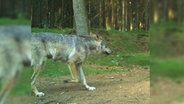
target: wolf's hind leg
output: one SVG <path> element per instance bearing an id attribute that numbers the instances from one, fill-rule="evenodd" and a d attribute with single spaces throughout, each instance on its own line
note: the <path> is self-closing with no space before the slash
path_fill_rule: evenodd
<path id="1" fill-rule="evenodd" d="M 68 65 L 68 69 L 69 68 L 72 79 L 66 80 L 63 82 L 70 83 L 78 83 L 79 81 L 78 74 L 77 76 L 76 68 L 74 63 L 69 63 Z"/>
<path id="2" fill-rule="evenodd" d="M 37 76 L 38 78 L 39 74 L 43 68 L 43 65 L 40 66 L 35 68 L 34 69 L 34 73 L 33 73 L 31 78 L 32 82 L 31 83 L 31 87 L 33 92 L 37 97 L 41 97 L 45 95 L 43 92 L 39 92 L 35 84 L 36 84 Z"/>
<path id="3" fill-rule="evenodd" d="M 76 65 L 76 68 L 79 74 L 80 80 L 80 82 L 87 88 L 85 89 L 92 91 L 90 90 L 95 90 L 97 88 L 89 86 L 86 81 L 86 80 L 82 67 L 82 63 L 80 63 Z"/>

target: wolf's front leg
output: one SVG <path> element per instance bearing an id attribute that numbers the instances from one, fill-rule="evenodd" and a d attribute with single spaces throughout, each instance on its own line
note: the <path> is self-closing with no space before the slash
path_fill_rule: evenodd
<path id="1" fill-rule="evenodd" d="M 80 64 L 76 64 L 76 68 L 79 74 L 80 80 L 81 83 L 85 86 L 87 90 L 95 90 L 97 88 L 89 86 L 86 81 L 86 80 L 82 67 L 82 63 L 78 63 Z"/>
<path id="2" fill-rule="evenodd" d="M 43 68 L 43 65 L 40 66 L 35 68 L 34 71 L 34 72 L 31 78 L 32 79 L 31 86 L 33 92 L 37 97 L 41 97 L 45 95 L 43 92 L 39 92 L 35 84 L 36 82 L 36 80 L 40 72 Z"/>

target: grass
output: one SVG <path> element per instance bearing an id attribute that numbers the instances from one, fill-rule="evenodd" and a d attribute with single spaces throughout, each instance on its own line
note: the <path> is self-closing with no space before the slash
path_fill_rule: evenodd
<path id="1" fill-rule="evenodd" d="M 31 25 L 31 21 L 23 18 L 14 19 L 10 18 L 0 18 L 0 25 Z"/>
<path id="2" fill-rule="evenodd" d="M 137 65 L 146 66 L 150 64 L 150 61 L 149 54 L 136 54 L 138 55 L 128 57 L 127 60 L 127 61 L 129 64 L 133 64 Z"/>
<path id="3" fill-rule="evenodd" d="M 118 66 L 131 65 L 135 65 L 148 66 L 149 64 L 149 54 L 145 53 L 135 54 L 126 54 L 120 53 L 118 54 L 113 54 L 109 56 L 101 55 L 95 56 L 90 58 L 85 62 L 88 64 L 104 65 L 109 66 Z"/>
<path id="4" fill-rule="evenodd" d="M 184 69 L 183 70 L 184 60 L 182 59 L 158 59 L 151 62 L 151 70 L 150 72 L 153 79 L 154 79 L 155 76 L 159 76 L 166 77 L 174 79 L 182 78 L 183 77 Z"/>
<path id="5" fill-rule="evenodd" d="M 31 88 L 30 84 L 31 80 L 31 75 L 33 72 L 34 71 L 30 68 L 25 68 L 25 70 L 23 70 L 17 84 L 16 85 L 13 91 L 12 90 L 12 95 L 20 95 L 18 96 L 29 95 L 31 92 Z"/>

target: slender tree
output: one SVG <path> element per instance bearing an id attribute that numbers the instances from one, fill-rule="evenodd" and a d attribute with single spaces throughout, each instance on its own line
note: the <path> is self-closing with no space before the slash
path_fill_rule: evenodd
<path id="1" fill-rule="evenodd" d="M 83 0 L 73 0 L 73 5 L 74 17 L 75 21 L 76 29 L 78 35 L 89 35 L 89 31 L 88 20 L 86 12 L 85 3 L 85 1 Z"/>

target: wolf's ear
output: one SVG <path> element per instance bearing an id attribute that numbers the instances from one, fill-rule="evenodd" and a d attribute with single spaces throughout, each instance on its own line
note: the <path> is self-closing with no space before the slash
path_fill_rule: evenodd
<path id="1" fill-rule="evenodd" d="M 90 32 L 90 36 L 92 37 L 96 40 L 98 40 L 102 38 L 97 34 L 93 34 L 95 33 Z"/>

